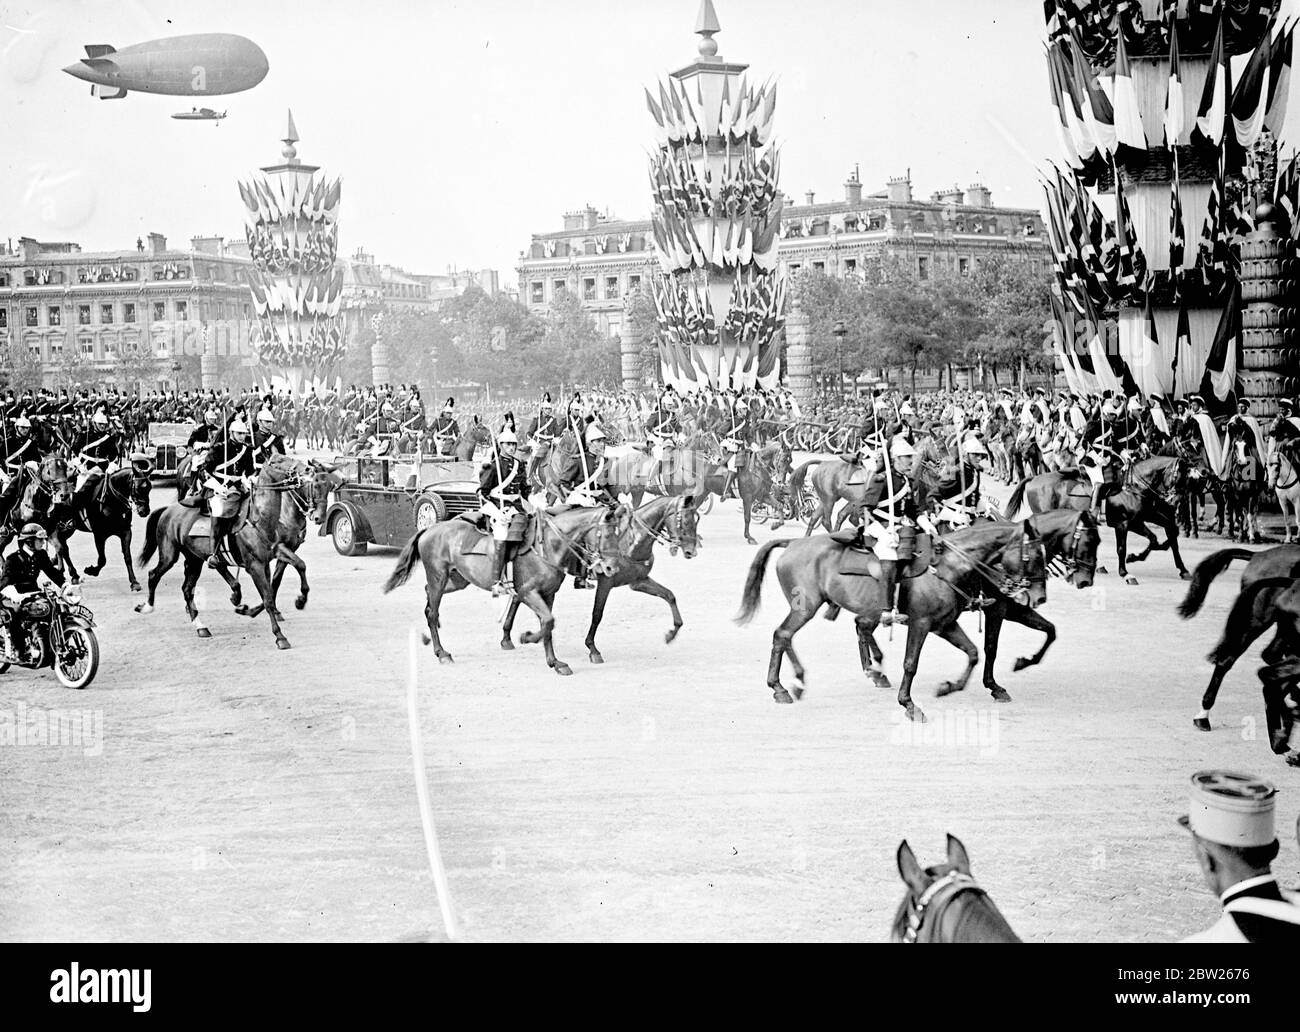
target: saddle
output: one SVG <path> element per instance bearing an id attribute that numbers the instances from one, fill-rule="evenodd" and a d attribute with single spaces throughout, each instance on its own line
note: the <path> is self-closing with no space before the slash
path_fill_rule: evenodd
<path id="1" fill-rule="evenodd" d="M 868 576 L 879 580 L 882 575 L 882 568 L 879 559 L 867 548 L 844 547 L 841 551 L 837 571 L 841 576 Z M 874 539 L 865 538 L 874 544 Z"/>

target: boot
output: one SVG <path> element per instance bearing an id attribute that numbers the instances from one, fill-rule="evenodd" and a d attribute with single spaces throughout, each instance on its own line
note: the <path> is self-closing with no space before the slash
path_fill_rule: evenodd
<path id="1" fill-rule="evenodd" d="M 882 570 L 881 586 L 884 603 L 881 614 L 880 624 L 886 626 L 896 624 L 903 625 L 907 624 L 907 617 L 896 610 L 897 561 L 881 559 L 880 562 Z"/>
<path id="2" fill-rule="evenodd" d="M 736 473 L 732 471 L 728 470 L 725 479 L 721 495 L 722 499 L 734 498 L 735 494 L 733 489 Z"/>
<path id="3" fill-rule="evenodd" d="M 1102 504 L 1103 496 L 1106 486 L 1103 482 L 1093 485 L 1090 507 L 1093 516 L 1099 526 L 1104 525 L 1104 516 Z"/>
<path id="4" fill-rule="evenodd" d="M 509 542 L 497 542 L 494 566 L 494 585 L 491 592 L 493 597 L 499 597 L 510 592 L 510 586 L 506 578 L 505 573 L 509 558 Z"/>
<path id="5" fill-rule="evenodd" d="M 222 545 L 226 534 L 226 522 L 223 518 L 211 517 L 211 534 L 212 550 L 207 560 L 207 566 L 212 569 L 218 569 L 224 565 L 220 557 Z"/>

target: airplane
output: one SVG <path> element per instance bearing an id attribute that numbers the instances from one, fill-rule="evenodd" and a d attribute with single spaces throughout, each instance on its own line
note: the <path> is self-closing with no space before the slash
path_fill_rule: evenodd
<path id="1" fill-rule="evenodd" d="M 172 119 L 185 120 L 205 120 L 218 122 L 226 117 L 227 111 L 217 112 L 209 108 L 205 107 L 200 109 L 193 109 L 189 112 L 176 113 L 171 115 Z"/>
<path id="2" fill-rule="evenodd" d="M 136 44 L 120 50 L 105 44 L 91 44 L 84 46 L 88 57 L 63 69 L 68 74 L 92 84 L 91 94 L 102 99 L 123 99 L 130 91 L 178 96 L 211 96 L 242 92 L 259 84 L 268 73 L 269 65 L 265 54 L 257 44 L 243 37 L 229 34 L 199 34 L 173 37 Z"/>

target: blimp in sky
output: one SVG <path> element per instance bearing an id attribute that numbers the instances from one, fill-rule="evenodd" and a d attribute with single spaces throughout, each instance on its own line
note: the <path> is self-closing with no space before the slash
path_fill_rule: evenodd
<path id="1" fill-rule="evenodd" d="M 92 84 L 92 95 L 105 99 L 121 99 L 131 91 L 166 95 L 199 97 L 231 94 L 251 89 L 264 79 L 269 69 L 267 58 L 259 46 L 247 38 L 230 34 L 195 34 L 155 40 L 133 45 L 120 50 L 105 44 L 86 44 L 86 58 L 63 69 L 67 73 Z"/>

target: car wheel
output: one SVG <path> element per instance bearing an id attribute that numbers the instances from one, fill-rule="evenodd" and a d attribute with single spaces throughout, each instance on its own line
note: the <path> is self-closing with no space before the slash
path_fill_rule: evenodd
<path id="1" fill-rule="evenodd" d="M 332 524 L 332 539 L 337 552 L 342 555 L 350 557 L 365 554 L 367 547 L 367 543 L 356 539 L 356 529 L 351 517 L 348 513 L 339 513 Z"/>
<path id="2" fill-rule="evenodd" d="M 416 531 L 420 532 L 446 520 L 447 516 L 446 504 L 441 497 L 435 494 L 428 494 L 421 497 L 416 503 L 414 517 Z"/>

